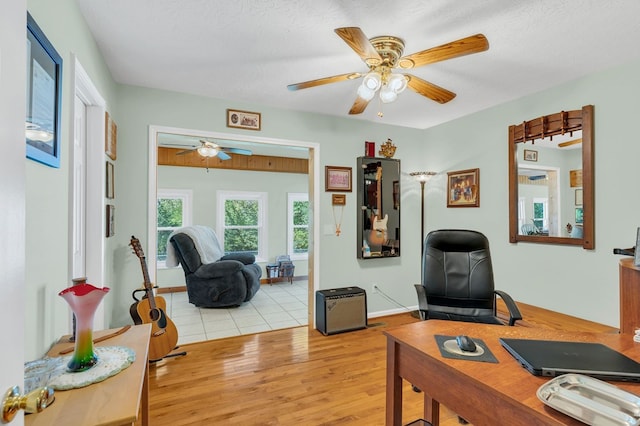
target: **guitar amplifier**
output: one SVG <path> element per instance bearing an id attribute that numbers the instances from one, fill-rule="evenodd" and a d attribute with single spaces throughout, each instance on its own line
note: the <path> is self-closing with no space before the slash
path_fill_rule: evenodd
<path id="1" fill-rule="evenodd" d="M 366 328 L 367 324 L 366 291 L 358 287 L 346 287 L 344 288 L 321 290 L 316 292 L 316 325 L 319 331 L 326 335 Z"/>

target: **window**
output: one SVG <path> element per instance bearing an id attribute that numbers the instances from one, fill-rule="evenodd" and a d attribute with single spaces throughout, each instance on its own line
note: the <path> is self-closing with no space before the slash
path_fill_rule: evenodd
<path id="1" fill-rule="evenodd" d="M 288 214 L 288 253 L 291 259 L 308 259 L 309 237 L 309 207 L 308 194 L 304 193 L 288 193 L 288 206 L 287 210 Z"/>
<path id="2" fill-rule="evenodd" d="M 254 254 L 257 260 L 264 260 L 266 256 L 266 230 L 265 217 L 267 194 L 260 192 L 217 191 L 218 206 L 217 229 L 223 231 L 218 236 L 221 240 L 225 254 L 240 252 Z"/>
<path id="3" fill-rule="evenodd" d="M 545 198 L 533 198 L 533 223 L 539 230 L 543 231 L 548 229 L 548 219 L 547 206 L 548 200 Z"/>
<path id="4" fill-rule="evenodd" d="M 159 189 L 157 197 L 157 263 L 158 267 L 165 267 L 167 243 L 169 235 L 176 229 L 191 224 L 191 209 L 192 191 L 188 190 L 173 190 Z"/>

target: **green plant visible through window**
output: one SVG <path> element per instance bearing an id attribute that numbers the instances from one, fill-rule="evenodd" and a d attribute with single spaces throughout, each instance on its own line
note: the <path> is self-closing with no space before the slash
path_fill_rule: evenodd
<path id="1" fill-rule="evenodd" d="M 545 203 L 541 202 L 533 202 L 533 222 L 536 227 L 540 230 L 546 229 L 546 220 L 545 207 Z"/>
<path id="2" fill-rule="evenodd" d="M 224 205 L 224 248 L 225 254 L 236 252 L 243 252 L 258 255 L 259 243 L 259 202 L 255 200 L 227 199 Z"/>
<path id="3" fill-rule="evenodd" d="M 179 198 L 158 198 L 157 205 L 157 219 L 158 223 L 157 228 L 157 258 L 160 262 L 166 260 L 166 253 L 168 238 L 173 231 L 183 225 L 183 199 Z"/>
<path id="4" fill-rule="evenodd" d="M 308 253 L 309 237 L 309 201 L 293 201 L 293 250 L 294 254 Z"/>

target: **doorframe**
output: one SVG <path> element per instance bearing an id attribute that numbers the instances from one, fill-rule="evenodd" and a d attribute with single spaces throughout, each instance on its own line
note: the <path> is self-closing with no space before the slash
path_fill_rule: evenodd
<path id="1" fill-rule="evenodd" d="M 72 53 L 72 78 L 74 82 L 74 100 L 76 95 L 84 102 L 86 110 L 86 133 L 85 137 L 86 145 L 86 183 L 85 188 L 105 188 L 106 179 L 105 174 L 106 166 L 104 148 L 106 102 L 84 69 L 76 56 Z M 87 191 L 85 195 L 85 212 L 86 216 L 85 237 L 85 273 L 90 282 L 102 285 L 105 279 L 105 247 L 104 226 L 105 222 L 104 191 Z M 105 329 L 106 312 L 104 304 L 100 304 L 95 314 L 94 329 Z M 75 139 L 75 102 L 71 104 L 71 115 L 74 119 L 71 124 L 71 140 Z M 68 268 L 69 283 L 73 277 L 73 256 L 70 252 Z M 74 155 L 73 144 L 71 144 L 69 166 L 72 174 L 74 165 Z M 69 179 L 70 194 L 73 194 L 73 179 Z M 73 212 L 73 197 L 69 197 L 70 212 Z M 69 219 L 69 228 L 73 230 L 73 213 Z M 69 235 L 69 248 L 73 251 L 72 235 Z"/>
<path id="2" fill-rule="evenodd" d="M 308 262 L 308 324 L 315 329 L 315 292 L 319 289 L 320 275 L 319 229 L 320 219 L 319 209 L 320 185 L 320 144 L 311 142 L 215 132 L 154 125 L 150 125 L 148 137 L 149 154 L 148 174 L 148 212 L 147 259 L 149 266 L 150 281 L 155 283 L 157 250 L 157 133 L 169 133 L 183 135 L 191 135 L 197 137 L 240 141 L 272 145 L 307 148 L 309 153 L 309 168 L 308 172 L 309 182 L 309 196 L 311 217 L 309 233 L 311 240 Z"/>

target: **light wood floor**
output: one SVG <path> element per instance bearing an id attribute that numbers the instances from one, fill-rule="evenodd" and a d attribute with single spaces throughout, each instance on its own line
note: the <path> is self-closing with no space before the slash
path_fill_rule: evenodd
<path id="1" fill-rule="evenodd" d="M 167 359 L 152 365 L 150 371 L 150 424 L 154 426 L 211 425 L 384 425 L 385 402 L 386 340 L 382 332 L 385 328 L 418 321 L 408 313 L 370 320 L 368 329 L 328 336 L 303 327 L 235 337 L 182 346 L 189 354 L 184 357 Z M 528 305 L 518 304 L 526 320 L 518 326 L 559 328 L 565 330 L 586 330 L 600 332 L 617 332 L 613 328 L 536 308 Z M 404 425 L 420 417 L 422 413 L 422 394 L 414 393 L 407 382 L 404 392 Z M 441 424 L 447 426 L 458 425 L 457 417 L 445 407 L 441 412 Z"/>

